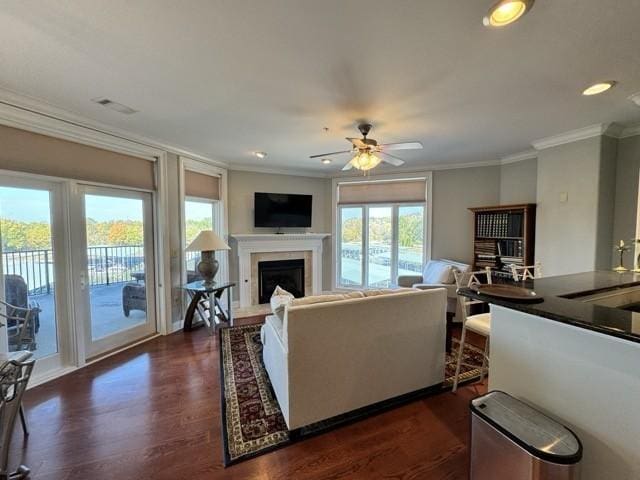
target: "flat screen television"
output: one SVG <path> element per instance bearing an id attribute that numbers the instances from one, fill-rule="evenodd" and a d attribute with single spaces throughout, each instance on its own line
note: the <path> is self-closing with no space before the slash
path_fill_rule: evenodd
<path id="1" fill-rule="evenodd" d="M 306 228 L 311 227 L 312 215 L 312 195 L 269 193 L 255 192 L 254 199 L 254 223 L 255 227 L 274 227 L 279 228 L 283 227 Z"/>

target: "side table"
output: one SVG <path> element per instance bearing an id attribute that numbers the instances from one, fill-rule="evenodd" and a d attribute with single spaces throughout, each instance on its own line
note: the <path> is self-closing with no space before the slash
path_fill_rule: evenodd
<path id="1" fill-rule="evenodd" d="M 187 292 L 191 299 L 189 306 L 185 315 L 183 331 L 187 332 L 206 325 L 210 329 L 210 333 L 213 334 L 217 325 L 224 323 L 233 326 L 232 305 L 232 297 L 231 293 L 235 283 L 231 282 L 221 283 L 215 283 L 212 285 L 205 285 L 203 281 L 199 280 L 185 285 L 181 288 Z M 227 308 L 225 309 L 220 300 L 225 290 L 227 298 Z M 201 321 L 194 323 L 194 317 L 197 310 Z"/>

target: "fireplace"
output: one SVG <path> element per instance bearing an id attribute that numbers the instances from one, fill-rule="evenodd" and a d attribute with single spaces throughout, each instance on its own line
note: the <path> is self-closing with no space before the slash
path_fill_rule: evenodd
<path id="1" fill-rule="evenodd" d="M 305 276 L 304 259 L 264 261 L 258 262 L 258 291 L 260 304 L 269 303 L 272 294 L 277 285 L 293 294 L 297 298 L 303 297 L 305 288 Z"/>

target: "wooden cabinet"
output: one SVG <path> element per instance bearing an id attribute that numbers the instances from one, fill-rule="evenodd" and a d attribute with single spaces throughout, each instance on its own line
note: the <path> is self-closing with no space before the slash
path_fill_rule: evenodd
<path id="1" fill-rule="evenodd" d="M 535 222 L 536 204 L 531 204 L 511 205 L 470 208 L 474 215 L 474 239 L 473 243 L 474 255 L 474 269 L 482 269 L 488 266 L 497 272 L 511 275 L 508 265 L 513 264 L 520 266 L 533 265 L 535 261 Z"/>

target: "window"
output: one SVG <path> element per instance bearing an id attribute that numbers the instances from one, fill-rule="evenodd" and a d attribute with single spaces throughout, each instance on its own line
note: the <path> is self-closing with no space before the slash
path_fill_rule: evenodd
<path id="1" fill-rule="evenodd" d="M 185 204 L 185 247 L 189 245 L 202 230 L 214 230 L 214 201 L 210 200 L 206 200 L 186 199 Z M 191 272 L 195 271 L 196 265 L 200 258 L 200 252 L 185 252 L 186 271 Z"/>
<path id="2" fill-rule="evenodd" d="M 396 285 L 398 275 L 413 275 L 421 273 L 425 259 L 425 204 L 407 204 L 339 205 L 338 210 L 339 227 L 338 264 L 338 287 L 385 288 Z"/>

